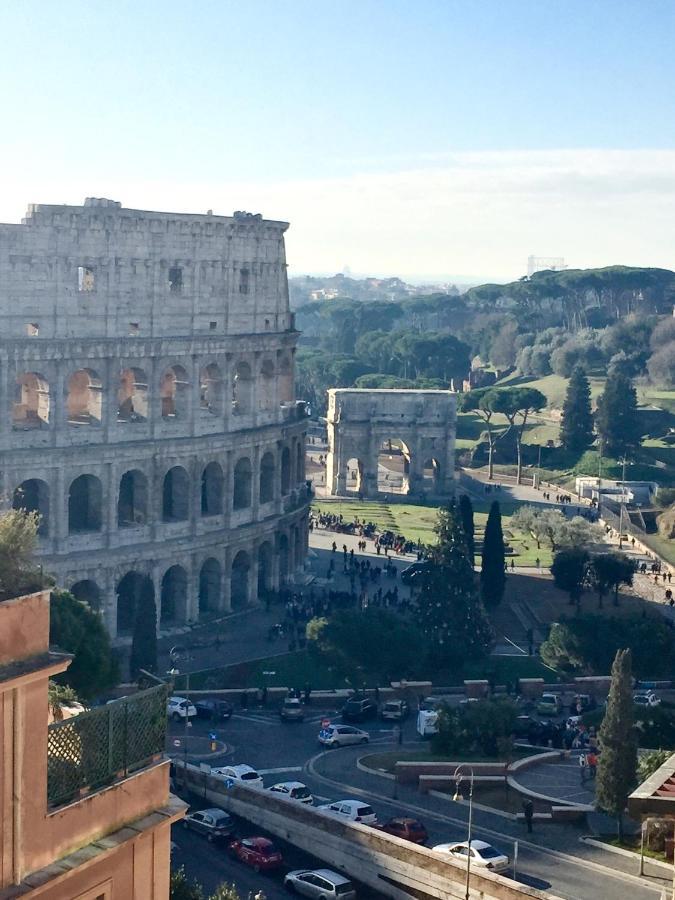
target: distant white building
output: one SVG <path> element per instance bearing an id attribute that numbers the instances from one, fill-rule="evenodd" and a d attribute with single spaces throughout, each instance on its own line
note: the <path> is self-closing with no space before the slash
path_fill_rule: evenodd
<path id="1" fill-rule="evenodd" d="M 536 272 L 549 270 L 554 271 L 564 271 L 567 267 L 563 257 L 538 257 L 531 254 L 528 258 L 528 277 L 531 277 Z"/>

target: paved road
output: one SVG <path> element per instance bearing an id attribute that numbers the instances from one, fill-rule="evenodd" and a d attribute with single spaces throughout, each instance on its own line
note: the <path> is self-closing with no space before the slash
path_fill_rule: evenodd
<path id="1" fill-rule="evenodd" d="M 407 813 L 422 819 L 429 830 L 432 843 L 466 838 L 467 805 L 422 795 L 410 787 L 398 786 L 395 800 L 392 781 L 357 770 L 355 760 L 364 753 L 363 748 L 345 749 L 320 753 L 316 740 L 321 718 L 327 715 L 335 721 L 335 710 L 310 709 L 305 723 L 282 723 L 274 710 L 257 709 L 236 713 L 231 720 L 217 729 L 218 737 L 228 745 L 226 753 L 211 761 L 213 765 L 226 762 L 247 763 L 262 771 L 266 786 L 285 780 L 299 780 L 307 784 L 319 803 L 353 796 L 368 799 L 382 820 L 396 814 Z M 580 843 L 581 829 L 570 825 L 536 825 L 534 835 L 528 836 L 522 825 L 494 814 L 474 810 L 475 835 L 484 838 L 512 855 L 514 839 L 519 841 L 518 880 L 572 900 L 655 900 L 666 882 L 659 874 L 648 883 L 634 876 L 635 867 L 632 861 Z M 244 893 L 253 889 L 250 885 L 254 876 L 197 836 L 182 837 L 182 831 L 176 839 L 181 847 L 175 862 L 187 861 L 197 840 L 194 867 L 209 885 L 223 879 L 233 879 Z M 389 749 L 392 745 L 392 733 L 385 723 L 374 721 L 364 725 L 371 732 L 371 748 Z M 415 733 L 413 721 L 409 720 L 404 729 L 405 744 L 422 746 Z M 272 878 L 259 884 L 271 898 L 279 885 Z M 209 731 L 208 723 L 196 722 L 193 730 L 199 734 Z M 171 725 L 174 734 L 181 735 L 181 725 Z"/>

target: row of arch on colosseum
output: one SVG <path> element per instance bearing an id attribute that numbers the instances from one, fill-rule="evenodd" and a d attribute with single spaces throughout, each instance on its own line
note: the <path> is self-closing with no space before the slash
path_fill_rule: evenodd
<path id="1" fill-rule="evenodd" d="M 221 416 L 226 413 L 228 404 L 233 415 L 248 415 L 256 409 L 266 410 L 294 399 L 292 354 L 280 352 L 275 356 L 266 356 L 259 361 L 234 360 L 224 367 L 214 360 L 196 364 L 194 372 L 189 372 L 183 362 L 166 361 L 153 385 L 144 367 L 131 366 L 121 369 L 109 401 L 116 406 L 116 418 L 119 423 L 142 423 L 153 417 L 165 420 L 186 420 L 193 406 L 205 415 Z M 12 426 L 16 431 L 48 427 L 56 418 L 56 404 L 59 392 L 54 390 L 55 374 L 45 362 L 39 371 L 21 371 L 16 374 L 12 412 Z M 100 424 L 105 416 L 106 395 L 109 388 L 95 368 L 83 367 L 64 375 L 62 393 L 64 404 L 61 412 L 62 420 L 70 427 L 94 426 Z"/>
<path id="2" fill-rule="evenodd" d="M 63 488 L 68 492 L 61 507 L 69 535 L 143 526 L 155 521 L 167 523 L 186 521 L 195 516 L 214 517 L 249 509 L 255 504 L 263 506 L 289 494 L 293 489 L 304 483 L 305 471 L 304 441 L 295 437 L 288 445 L 256 448 L 252 456 L 245 453 L 234 456 L 230 470 L 216 458 L 204 463 L 196 459 L 185 465 L 168 465 L 154 473 L 148 461 L 141 461 L 121 472 L 115 485 L 106 489 L 98 475 L 86 472 L 72 477 Z M 55 487 L 42 478 L 30 477 L 17 484 L 12 491 L 12 507 L 23 509 L 39 514 L 39 535 L 48 537 L 54 534 L 52 509 Z M 116 519 L 105 513 L 111 501 L 116 504 Z"/>
<path id="3" fill-rule="evenodd" d="M 219 547 L 197 553 L 175 553 L 169 561 L 150 563 L 139 561 L 128 568 L 123 567 L 115 570 L 83 570 L 60 579 L 61 584 L 102 614 L 112 637 L 123 637 L 131 634 L 139 603 L 155 600 L 158 629 L 163 631 L 189 623 L 244 609 L 285 584 L 303 562 L 307 537 L 306 519 L 299 523 L 262 537 L 252 545 Z"/>

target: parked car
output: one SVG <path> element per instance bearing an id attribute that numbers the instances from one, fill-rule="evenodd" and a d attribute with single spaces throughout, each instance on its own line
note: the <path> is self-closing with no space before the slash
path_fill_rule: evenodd
<path id="1" fill-rule="evenodd" d="M 516 737 L 528 737 L 534 727 L 536 729 L 537 723 L 531 716 L 525 715 L 521 715 L 516 718 L 513 732 Z"/>
<path id="2" fill-rule="evenodd" d="M 430 560 L 420 561 L 414 563 L 402 570 L 400 578 L 403 585 L 410 585 L 414 584 L 415 580 L 419 578 L 420 574 L 431 568 L 433 564 Z"/>
<path id="3" fill-rule="evenodd" d="M 378 709 L 375 700 L 368 698 L 353 697 L 346 702 L 341 711 L 342 718 L 346 721 L 362 721 L 377 714 Z"/>
<path id="4" fill-rule="evenodd" d="M 425 844 L 428 839 L 428 834 L 423 824 L 416 819 L 405 817 L 396 817 L 377 827 L 384 832 L 419 845 Z"/>
<path id="5" fill-rule="evenodd" d="M 597 702 L 593 696 L 588 694 L 576 694 L 573 698 L 570 704 L 570 716 L 580 715 L 584 712 L 594 710 L 597 706 Z"/>
<path id="6" fill-rule="evenodd" d="M 276 784 L 267 789 L 270 791 L 296 801 L 309 805 L 313 804 L 313 797 L 308 788 L 303 783 L 295 781 L 289 781 Z"/>
<path id="7" fill-rule="evenodd" d="M 211 773 L 222 776 L 250 787 L 263 787 L 263 779 L 255 769 L 245 764 L 220 767 L 211 767 Z"/>
<path id="8" fill-rule="evenodd" d="M 354 822 L 358 822 L 362 824 L 373 825 L 377 823 L 377 817 L 373 809 L 362 801 L 345 799 L 319 806 L 318 809 L 340 818 Z"/>
<path id="9" fill-rule="evenodd" d="M 346 725 L 330 725 L 319 733 L 318 739 L 319 743 L 325 746 L 334 748 L 344 746 L 368 743 L 370 738 L 367 732 L 352 726 Z"/>
<path id="10" fill-rule="evenodd" d="M 224 811 L 218 808 L 211 808 L 188 813 L 183 820 L 183 826 L 205 835 L 209 841 L 233 837 L 234 832 L 234 823 L 232 817 Z"/>
<path id="11" fill-rule="evenodd" d="M 544 692 L 540 697 L 535 708 L 540 715 L 558 715 L 562 710 L 562 702 L 560 696 L 557 694 Z"/>
<path id="12" fill-rule="evenodd" d="M 661 703 L 661 699 L 651 691 L 644 692 L 633 695 L 633 703 L 638 706 L 651 708 L 659 706 Z"/>
<path id="13" fill-rule="evenodd" d="M 304 717 L 304 708 L 299 698 L 285 698 L 280 708 L 280 717 L 282 721 L 303 721 Z"/>
<path id="14" fill-rule="evenodd" d="M 387 720 L 402 721 L 409 715 L 409 708 L 408 704 L 405 700 L 395 699 L 386 702 L 382 705 L 380 713 L 382 719 Z"/>
<path id="15" fill-rule="evenodd" d="M 352 883 L 344 876 L 329 869 L 317 869 L 315 870 L 297 870 L 289 872 L 284 879 L 284 885 L 294 892 L 304 896 L 326 900 L 330 898 L 340 898 L 340 900 L 353 900 L 356 896 L 356 892 Z"/>
<path id="16" fill-rule="evenodd" d="M 233 706 L 227 701 L 219 699 L 202 699 L 194 702 L 194 706 L 197 712 L 197 717 L 213 720 L 228 720 L 233 715 Z"/>
<path id="17" fill-rule="evenodd" d="M 256 871 L 267 871 L 280 868 L 283 864 L 283 856 L 269 839 L 259 836 L 255 836 L 234 841 L 229 845 L 229 849 L 233 856 Z"/>
<path id="18" fill-rule="evenodd" d="M 191 701 L 185 698 L 177 696 L 171 696 L 167 702 L 167 715 L 175 721 L 184 720 L 186 717 L 191 718 L 197 715 L 197 710 Z"/>
<path id="19" fill-rule="evenodd" d="M 480 840 L 472 840 L 470 848 L 468 842 L 445 843 L 434 846 L 431 851 L 441 854 L 448 854 L 455 859 L 466 860 L 468 854 L 471 853 L 471 865 L 498 872 L 508 868 L 510 861 L 508 856 L 499 852 L 489 844 Z"/>

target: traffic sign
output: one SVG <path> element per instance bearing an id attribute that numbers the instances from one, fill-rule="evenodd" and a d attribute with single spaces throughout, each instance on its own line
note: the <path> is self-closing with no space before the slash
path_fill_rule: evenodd
<path id="1" fill-rule="evenodd" d="M 228 778 L 226 781 L 226 787 L 227 789 L 231 789 L 234 785 L 234 781 L 232 779 Z"/>
<path id="2" fill-rule="evenodd" d="M 329 719 L 325 718 L 321 720 L 321 729 L 323 730 L 327 729 L 330 725 L 331 724 Z"/>
<path id="3" fill-rule="evenodd" d="M 213 742 L 217 740 L 217 733 L 215 732 L 210 732 L 209 735 L 209 739 L 212 743 Z"/>
<path id="4" fill-rule="evenodd" d="M 330 734 L 330 732 L 326 729 L 322 729 L 319 734 L 319 738 L 325 739 L 329 738 Z"/>
<path id="5" fill-rule="evenodd" d="M 180 739 L 174 739 L 173 744 L 176 747 L 180 747 L 181 743 Z"/>

